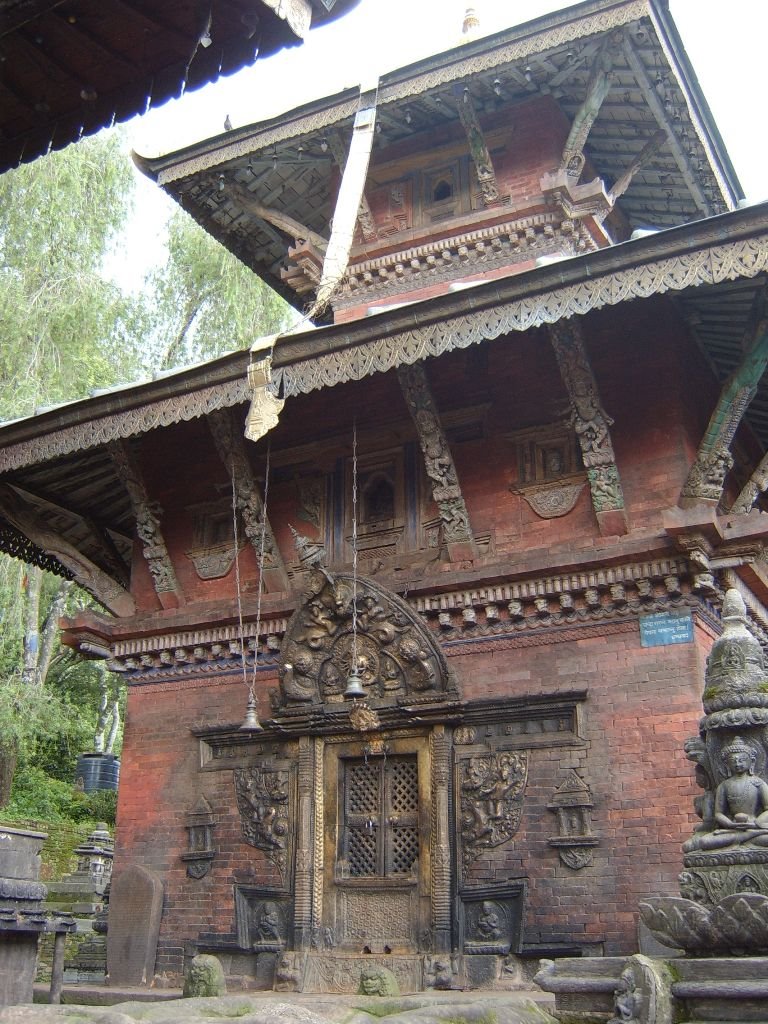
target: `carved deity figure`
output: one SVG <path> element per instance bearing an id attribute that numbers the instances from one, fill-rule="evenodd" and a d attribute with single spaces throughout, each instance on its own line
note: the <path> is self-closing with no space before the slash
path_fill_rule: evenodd
<path id="1" fill-rule="evenodd" d="M 184 998 L 207 997 L 216 997 L 226 995 L 226 985 L 222 965 L 218 958 L 209 954 L 197 954 L 190 962 L 184 978 L 183 994 Z"/>
<path id="2" fill-rule="evenodd" d="M 298 964 L 298 955 L 285 954 L 279 960 L 275 970 L 274 988 L 278 991 L 295 991 L 299 990 L 301 983 L 301 971 Z"/>
<path id="3" fill-rule="evenodd" d="M 260 908 L 256 922 L 256 933 L 258 942 L 279 942 L 281 938 L 280 935 L 280 916 L 276 905 L 272 902 L 267 902 Z"/>
<path id="4" fill-rule="evenodd" d="M 313 662 L 310 654 L 299 652 L 292 662 L 285 662 L 281 669 L 279 678 L 280 686 L 284 699 L 291 701 L 311 701 L 315 695 L 316 689 L 314 681 L 310 675 L 313 669 Z"/>
<path id="5" fill-rule="evenodd" d="M 632 968 L 626 967 L 620 977 L 619 985 L 614 995 L 614 1004 L 616 1015 L 608 1024 L 630 1024 L 639 1020 L 643 997 L 636 984 Z"/>
<path id="6" fill-rule="evenodd" d="M 716 849 L 748 842 L 763 846 L 768 845 L 768 784 L 754 773 L 756 753 L 741 737 L 737 737 L 721 751 L 728 770 L 728 776 L 716 787 L 714 805 L 714 832 L 696 834 L 684 847 L 684 851 Z"/>
<path id="7" fill-rule="evenodd" d="M 483 939 L 489 941 L 494 941 L 499 940 L 502 936 L 502 927 L 501 922 L 496 905 L 491 901 L 484 901 L 481 906 L 476 922 L 476 933 Z"/>

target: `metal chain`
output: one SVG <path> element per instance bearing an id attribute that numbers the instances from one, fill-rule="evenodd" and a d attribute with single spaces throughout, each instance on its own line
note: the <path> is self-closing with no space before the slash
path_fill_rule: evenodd
<path id="1" fill-rule="evenodd" d="M 252 679 L 250 687 L 250 695 L 253 696 L 255 692 L 255 684 L 258 661 L 262 599 L 264 588 L 263 584 L 265 541 L 267 518 L 267 508 L 270 472 L 271 437 L 267 445 L 265 472 L 264 493 L 262 510 L 258 567 L 259 575 L 257 598 L 256 630 Z"/>
<path id="2" fill-rule="evenodd" d="M 232 500 L 233 532 L 235 555 L 235 574 L 236 594 L 241 652 L 241 663 L 244 685 L 250 689 L 247 677 L 242 604 L 239 553 L 239 545 L 237 515 L 236 476 L 235 464 L 233 459 L 231 466 Z"/>
<path id="3" fill-rule="evenodd" d="M 357 623 L 357 581 L 358 561 L 357 538 L 357 476 L 358 472 L 357 457 L 357 422 L 356 417 L 353 422 L 352 499 L 352 548 L 353 560 L 352 564 L 353 572 L 352 611 L 352 669 L 355 670 L 358 666 Z"/>

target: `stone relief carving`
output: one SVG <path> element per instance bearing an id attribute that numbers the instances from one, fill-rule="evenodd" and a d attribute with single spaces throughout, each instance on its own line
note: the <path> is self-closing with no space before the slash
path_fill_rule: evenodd
<path id="1" fill-rule="evenodd" d="M 561 517 L 567 515 L 575 506 L 585 484 L 583 480 L 575 483 L 556 482 L 551 484 L 545 484 L 519 492 L 536 514 L 541 518 L 548 519 Z"/>
<path id="2" fill-rule="evenodd" d="M 366 695 L 371 698 L 398 700 L 431 700 L 443 698 L 448 687 L 448 671 L 439 645 L 407 604 L 372 580 L 359 577 L 356 589 L 357 661 Z M 340 702 L 343 698 L 344 683 L 352 667 L 353 638 L 352 627 L 353 579 L 346 574 L 333 574 L 318 566 L 307 575 L 303 601 L 290 621 L 283 643 L 281 657 L 279 706 L 288 707 L 323 701 Z"/>
<path id="3" fill-rule="evenodd" d="M 446 954 L 425 957 L 424 964 L 424 988 L 436 990 L 451 990 L 458 987 L 459 975 L 458 965 L 455 958 Z"/>
<path id="4" fill-rule="evenodd" d="M 462 859 L 465 872 L 482 851 L 505 843 L 514 835 L 520 824 L 523 796 L 527 780 L 528 761 L 525 753 L 502 752 L 504 753 L 479 754 L 466 759 L 461 763 L 459 778 L 460 830 L 462 845 Z"/>
<path id="5" fill-rule="evenodd" d="M 599 840 L 592 832 L 590 811 L 593 805 L 589 787 L 574 770 L 569 770 L 565 780 L 555 791 L 548 808 L 556 814 L 558 826 L 559 835 L 548 840 L 549 845 L 557 848 L 562 863 L 568 867 L 578 870 L 592 863 L 592 847 L 598 845 Z"/>
<path id="6" fill-rule="evenodd" d="M 288 931 L 285 908 L 279 901 L 265 900 L 255 904 L 253 908 L 253 916 L 252 933 L 254 940 L 252 947 L 255 952 L 277 952 L 285 947 L 288 937 Z"/>
<path id="7" fill-rule="evenodd" d="M 216 851 L 213 846 L 212 831 L 215 826 L 214 816 L 211 807 L 202 795 L 187 816 L 187 822 L 185 826 L 188 834 L 188 850 L 181 854 L 181 859 L 186 862 L 188 876 L 198 880 L 202 878 L 209 872 Z"/>
<path id="8" fill-rule="evenodd" d="M 510 926 L 507 909 L 502 903 L 492 900 L 485 900 L 466 906 L 465 913 L 465 953 L 504 955 L 509 954 L 510 944 Z"/>
<path id="9" fill-rule="evenodd" d="M 275 969 L 274 990 L 284 992 L 293 992 L 301 990 L 305 967 L 306 954 L 299 952 L 290 952 L 282 954 Z"/>
<path id="10" fill-rule="evenodd" d="M 235 790 L 243 835 L 247 842 L 264 852 L 269 860 L 274 863 L 284 878 L 286 874 L 289 830 L 289 771 L 285 769 L 270 769 L 258 767 L 234 769 Z"/>
<path id="11" fill-rule="evenodd" d="M 426 473 L 432 483 L 432 496 L 439 510 L 444 540 L 448 543 L 455 542 L 474 542 L 468 514 L 446 437 L 441 425 L 424 367 L 417 364 L 398 368 L 400 384 L 408 406 L 417 428 L 420 444 L 424 457 Z"/>

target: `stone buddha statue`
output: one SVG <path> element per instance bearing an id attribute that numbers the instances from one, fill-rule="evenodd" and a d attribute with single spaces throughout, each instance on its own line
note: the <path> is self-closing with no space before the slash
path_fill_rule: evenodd
<path id="1" fill-rule="evenodd" d="M 749 842 L 762 846 L 768 846 L 768 784 L 755 774 L 755 751 L 741 737 L 737 737 L 722 749 L 722 755 L 729 775 L 716 787 L 714 802 L 714 831 L 697 834 L 683 846 L 684 852 L 691 852 L 695 850 L 713 850 Z"/>

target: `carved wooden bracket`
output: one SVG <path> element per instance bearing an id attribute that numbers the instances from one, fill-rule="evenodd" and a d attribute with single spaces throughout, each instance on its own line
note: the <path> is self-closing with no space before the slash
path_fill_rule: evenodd
<path id="1" fill-rule="evenodd" d="M 155 591 L 163 608 L 175 608 L 184 603 L 184 598 L 177 580 L 160 525 L 162 510 L 159 503 L 150 500 L 139 465 L 128 442 L 119 439 L 108 446 L 110 456 L 128 493 L 136 521 L 137 534 L 142 542 L 143 554 L 147 562 Z"/>
<path id="2" fill-rule="evenodd" d="M 322 251 L 327 247 L 328 241 L 323 236 L 302 224 L 282 211 L 266 206 L 246 187 L 233 181 L 228 181 L 226 185 L 227 192 L 251 215 L 267 222 L 286 234 L 294 238 L 295 243 L 306 242 L 311 244 Z"/>
<path id="3" fill-rule="evenodd" d="M 245 532 L 258 557 L 261 558 L 263 504 L 244 445 L 241 432 L 229 409 L 214 411 L 208 415 L 207 420 L 219 455 L 234 483 L 236 507 L 243 519 Z M 287 591 L 289 587 L 287 572 L 269 521 L 265 517 L 264 526 L 263 564 L 261 568 L 265 589 L 269 591 Z"/>
<path id="4" fill-rule="evenodd" d="M 474 165 L 484 205 L 489 206 L 497 202 L 499 198 L 499 192 L 491 156 L 487 146 L 483 132 L 479 122 L 469 89 L 460 85 L 455 85 L 453 91 L 457 104 L 458 114 L 468 140 L 471 158 Z"/>
<path id="5" fill-rule="evenodd" d="M 681 493 L 680 503 L 682 507 L 688 507 L 701 501 L 716 502 L 720 500 L 726 476 L 733 463 L 730 446 L 745 411 L 755 395 L 759 381 L 768 363 L 768 321 L 762 318 L 752 330 L 745 346 L 741 362 L 725 383 L 698 450 L 696 458 Z M 740 495 L 737 504 L 741 501 L 741 511 L 746 498 Z"/>
<path id="6" fill-rule="evenodd" d="M 424 459 L 426 472 L 432 484 L 432 496 L 439 510 L 443 539 L 446 544 L 451 562 L 475 557 L 476 546 L 465 502 L 461 490 L 452 456 L 439 417 L 424 366 L 420 364 L 398 367 L 398 374 L 403 394 L 416 426 Z"/>
<path id="7" fill-rule="evenodd" d="M 549 330 L 562 378 L 568 392 L 571 406 L 571 423 L 578 438 L 590 486 L 593 505 L 601 532 L 605 535 L 624 534 L 627 529 L 623 493 L 609 431 L 612 421 L 601 405 L 594 376 L 587 357 L 579 321 L 572 319 L 552 324 Z"/>
<path id="8" fill-rule="evenodd" d="M 610 90 L 612 79 L 611 73 L 616 52 L 621 42 L 622 34 L 620 30 L 611 34 L 602 45 L 596 56 L 587 85 L 586 95 L 575 117 L 561 156 L 560 169 L 578 179 L 585 163 L 584 149 L 589 133 Z"/>
<path id="9" fill-rule="evenodd" d="M 32 510 L 28 508 L 12 488 L 5 486 L 0 489 L 0 511 L 6 520 L 35 546 L 54 559 L 70 573 L 72 578 L 110 612 L 117 616 L 129 616 L 135 613 L 134 599 L 127 590 L 84 555 L 72 544 L 49 529 Z"/>

